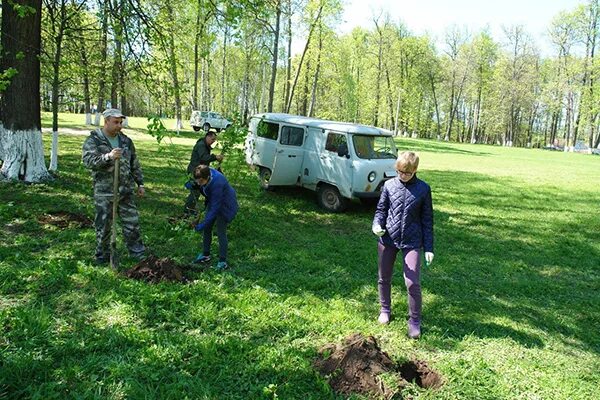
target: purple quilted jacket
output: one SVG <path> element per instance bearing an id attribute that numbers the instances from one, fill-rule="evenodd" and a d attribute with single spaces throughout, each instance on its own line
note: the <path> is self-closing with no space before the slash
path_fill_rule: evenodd
<path id="1" fill-rule="evenodd" d="M 415 176 L 405 183 L 396 178 L 388 180 L 384 185 L 375 214 L 373 224 L 377 224 L 386 230 L 385 235 L 380 238 L 380 242 L 386 245 L 394 245 L 398 248 L 405 249 L 416 249 L 423 248 L 427 252 L 433 252 L 433 216 L 432 199 L 430 186 Z"/>

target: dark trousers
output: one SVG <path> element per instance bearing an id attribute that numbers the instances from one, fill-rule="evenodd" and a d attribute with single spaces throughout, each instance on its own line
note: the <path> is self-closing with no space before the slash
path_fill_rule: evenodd
<path id="1" fill-rule="evenodd" d="M 227 250 L 228 244 L 227 231 L 227 222 L 220 217 L 217 217 L 214 223 L 206 226 L 203 232 L 203 255 L 210 255 L 211 246 L 212 242 L 212 234 L 213 226 L 216 225 L 217 229 L 217 234 L 219 245 L 219 261 L 227 261 Z"/>
<path id="2" fill-rule="evenodd" d="M 406 249 L 402 250 L 403 262 L 403 272 L 405 284 L 407 289 L 409 318 L 413 322 L 419 323 L 421 319 L 422 297 L 420 283 L 420 251 L 417 249 Z M 400 250 L 394 246 L 387 246 L 378 242 L 378 266 L 379 276 L 378 285 L 381 308 L 382 313 L 391 313 L 391 283 L 393 274 L 393 270 L 397 255 Z"/>
<path id="3" fill-rule="evenodd" d="M 197 207 L 198 200 L 201 194 L 200 187 L 198 186 L 194 186 L 190 191 L 190 192 L 186 199 L 185 204 L 185 211 L 188 212 L 198 212 Z"/>

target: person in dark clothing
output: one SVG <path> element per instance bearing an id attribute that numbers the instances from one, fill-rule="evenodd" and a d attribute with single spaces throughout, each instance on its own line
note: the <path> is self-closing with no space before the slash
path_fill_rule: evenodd
<path id="1" fill-rule="evenodd" d="M 212 146 L 216 139 L 216 133 L 214 130 L 210 130 L 204 137 L 199 139 L 196 143 L 192 151 L 191 157 L 187 169 L 187 174 L 193 174 L 196 167 L 200 165 L 209 166 L 211 162 L 215 161 L 222 162 L 223 158 L 221 154 L 217 155 L 211 154 Z M 194 184 L 193 176 L 186 184 L 185 187 L 189 189 L 190 192 L 185 202 L 185 206 L 184 213 L 187 215 L 195 215 L 198 213 L 197 206 L 198 199 L 201 193 L 199 187 Z"/>
<path id="2" fill-rule="evenodd" d="M 414 152 L 402 152 L 396 162 L 397 178 L 385 182 L 375 214 L 372 229 L 373 233 L 379 237 L 378 245 L 379 295 L 381 307 L 378 321 L 382 324 L 388 324 L 391 316 L 391 283 L 396 256 L 400 252 L 403 258 L 403 269 L 405 284 L 407 288 L 409 317 L 408 324 L 408 337 L 416 339 L 421 335 L 421 316 L 422 300 L 420 282 L 420 261 L 422 248 L 424 250 L 426 266 L 433 262 L 433 214 L 431 190 L 430 186 L 415 176 L 420 159 Z"/>
<path id="3" fill-rule="evenodd" d="M 216 266 L 216 270 L 223 270 L 228 268 L 227 257 L 228 242 L 226 229 L 228 224 L 235 218 L 239 207 L 237 200 L 235 191 L 224 176 L 215 169 L 203 165 L 196 168 L 194 172 L 195 183 L 200 187 L 201 194 L 206 197 L 207 209 L 204 219 L 194 226 L 197 232 L 203 232 L 203 251 L 196 258 L 193 262 L 196 264 L 209 262 L 211 259 L 210 253 L 212 241 L 212 229 L 216 223 L 219 246 L 219 260 Z"/>

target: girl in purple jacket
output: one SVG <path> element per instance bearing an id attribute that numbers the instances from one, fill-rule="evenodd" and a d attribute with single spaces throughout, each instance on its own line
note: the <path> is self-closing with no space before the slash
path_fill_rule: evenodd
<path id="1" fill-rule="evenodd" d="M 403 271 L 408 297 L 408 336 L 417 339 L 420 335 L 421 314 L 422 300 L 420 282 L 420 253 L 424 249 L 426 266 L 433 261 L 433 215 L 431 189 L 428 184 L 417 178 L 416 173 L 420 158 L 413 152 L 402 152 L 396 162 L 397 178 L 388 180 L 384 185 L 374 217 L 372 230 L 375 235 L 379 236 L 378 247 L 378 268 L 379 274 L 378 285 L 381 308 L 378 320 L 381 324 L 388 324 L 391 316 L 391 282 L 394 264 L 398 253 L 401 252 L 403 259 Z"/>

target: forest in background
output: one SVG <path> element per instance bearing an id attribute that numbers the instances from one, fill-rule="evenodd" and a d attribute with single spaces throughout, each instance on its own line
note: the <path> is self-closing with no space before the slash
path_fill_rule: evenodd
<path id="1" fill-rule="evenodd" d="M 538 147 L 553 143 L 572 146 L 580 140 L 592 148 L 600 145 L 598 72 L 600 64 L 595 56 L 600 16 L 598 0 L 590 0 L 557 15 L 547 29 L 554 54 L 544 58 L 524 26 L 504 27 L 504 38 L 496 41 L 487 31 L 470 32 L 460 27 L 447 27 L 443 46 L 437 46 L 431 37 L 413 35 L 401 21 L 402 15 L 373 15 L 371 28 L 356 28 L 348 34 L 335 33 L 344 9 L 341 0 L 89 0 L 42 0 L 41 91 L 42 110 L 88 113 L 88 122 L 99 124 L 99 113 L 93 121 L 89 114 L 110 104 L 130 115 L 176 117 L 181 128 L 193 109 L 215 110 L 242 123 L 252 114 L 265 111 L 282 112 L 379 126 L 408 136 L 464 142 Z M 292 46 L 295 41 L 306 43 L 301 52 L 292 55 Z"/>

